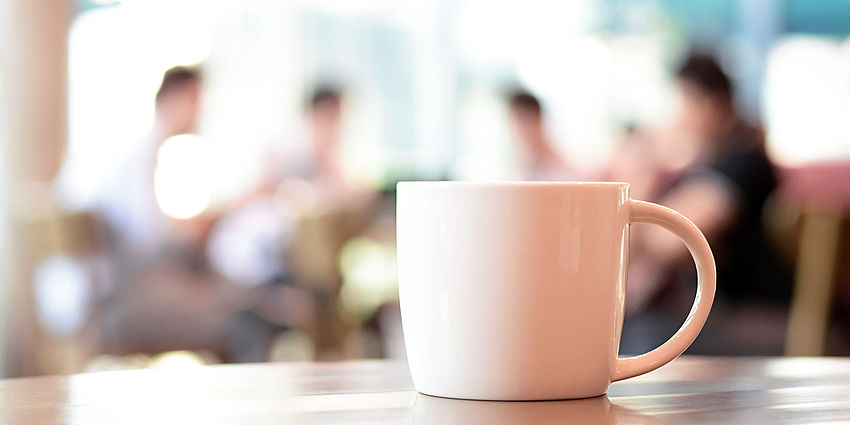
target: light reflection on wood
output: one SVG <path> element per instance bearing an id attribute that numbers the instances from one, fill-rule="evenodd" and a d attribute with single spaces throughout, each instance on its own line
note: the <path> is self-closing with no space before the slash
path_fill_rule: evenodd
<path id="1" fill-rule="evenodd" d="M 153 423 L 264 424 L 376 423 L 380 424 L 473 423 L 633 423 L 656 424 L 702 423 L 798 423 L 850 421 L 850 360 L 811 358 L 715 358 L 683 357 L 656 372 L 612 385 L 607 397 L 564 402 L 481 402 L 441 399 L 419 395 L 414 391 L 405 364 L 380 361 L 315 364 L 271 364 L 215 366 L 173 371 L 142 370 L 94 373 L 62 377 L 43 377 L 0 381 L 0 424 L 149 424 Z"/>

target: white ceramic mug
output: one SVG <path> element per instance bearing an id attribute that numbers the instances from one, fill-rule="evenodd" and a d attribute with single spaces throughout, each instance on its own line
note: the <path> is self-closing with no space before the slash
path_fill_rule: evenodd
<path id="1" fill-rule="evenodd" d="M 403 329 L 411 375 L 417 389 L 424 394 L 455 398 L 491 400 L 544 400 L 592 397 L 606 393 L 609 383 L 652 371 L 676 358 L 693 342 L 705 322 L 714 297 L 716 274 L 713 256 L 703 235 L 689 219 L 663 206 L 629 199 L 627 183 L 541 183 L 401 182 L 397 192 L 397 236 L 399 287 Z M 681 329 L 660 347 L 638 357 L 618 358 L 618 350 L 623 318 L 629 239 L 629 223 L 644 222 L 660 225 L 682 238 L 697 263 L 698 279 L 695 303 Z"/>

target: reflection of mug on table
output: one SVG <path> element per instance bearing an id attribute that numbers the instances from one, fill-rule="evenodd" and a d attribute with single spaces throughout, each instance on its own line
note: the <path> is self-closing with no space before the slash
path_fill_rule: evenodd
<path id="1" fill-rule="evenodd" d="M 701 232 L 685 217 L 663 206 L 629 199 L 627 183 L 516 183 L 404 182 L 398 185 L 397 222 L 399 286 L 403 328 L 411 373 L 416 388 L 425 394 L 457 398 L 496 400 L 542 400 L 590 397 L 604 394 L 611 382 L 646 373 L 674 359 L 690 345 L 706 320 L 715 292 L 715 265 L 710 249 Z M 699 278 L 695 304 L 681 329 L 668 342 L 648 353 L 633 358 L 617 358 L 623 317 L 629 226 L 633 221 L 658 224 L 681 237 L 696 260 Z"/>
<path id="2" fill-rule="evenodd" d="M 657 418 L 618 406 L 610 401 L 606 396 L 575 400 L 522 402 L 481 401 L 449 399 L 418 394 L 413 410 L 413 425 L 476 425 L 480 424 L 495 425 L 556 424 L 562 425 L 581 424 L 613 425 L 626 423 L 630 424 L 663 425 L 668 423 Z"/>

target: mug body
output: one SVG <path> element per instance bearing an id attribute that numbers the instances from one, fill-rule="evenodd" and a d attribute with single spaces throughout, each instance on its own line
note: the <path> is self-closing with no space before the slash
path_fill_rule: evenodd
<path id="1" fill-rule="evenodd" d="M 603 394 L 609 386 L 618 350 L 623 314 L 628 242 L 628 185 L 624 183 L 539 183 L 401 182 L 397 192 L 397 236 L 399 287 L 403 329 L 410 369 L 415 386 L 422 393 L 444 397 L 490 400 L 543 400 L 591 397 Z"/>

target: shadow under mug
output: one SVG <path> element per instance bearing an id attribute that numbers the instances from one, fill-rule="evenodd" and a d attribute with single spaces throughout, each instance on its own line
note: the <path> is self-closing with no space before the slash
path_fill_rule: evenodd
<path id="1" fill-rule="evenodd" d="M 517 402 L 507 401 L 491 401 L 461 400 L 435 397 L 419 394 L 416 398 L 412 413 L 414 425 L 430 425 L 434 424 L 449 425 L 518 425 L 537 424 L 582 425 L 587 424 L 610 425 L 626 424 L 669 425 L 667 421 L 629 409 L 617 405 L 604 396 L 575 400 Z"/>
<path id="2" fill-rule="evenodd" d="M 706 320 L 714 297 L 716 276 L 714 260 L 707 241 L 693 223 L 679 213 L 659 205 L 630 199 L 628 183 L 544 183 L 400 182 L 397 193 L 397 237 L 399 290 L 404 336 L 411 375 L 418 391 L 434 396 L 486 400 L 548 400 L 592 397 L 604 394 L 611 382 L 650 372 L 674 359 L 693 342 Z M 627 358 L 617 357 L 623 320 L 630 224 L 637 221 L 660 225 L 683 239 L 697 265 L 698 277 L 695 303 L 681 328 L 663 345 L 643 355 Z"/>

